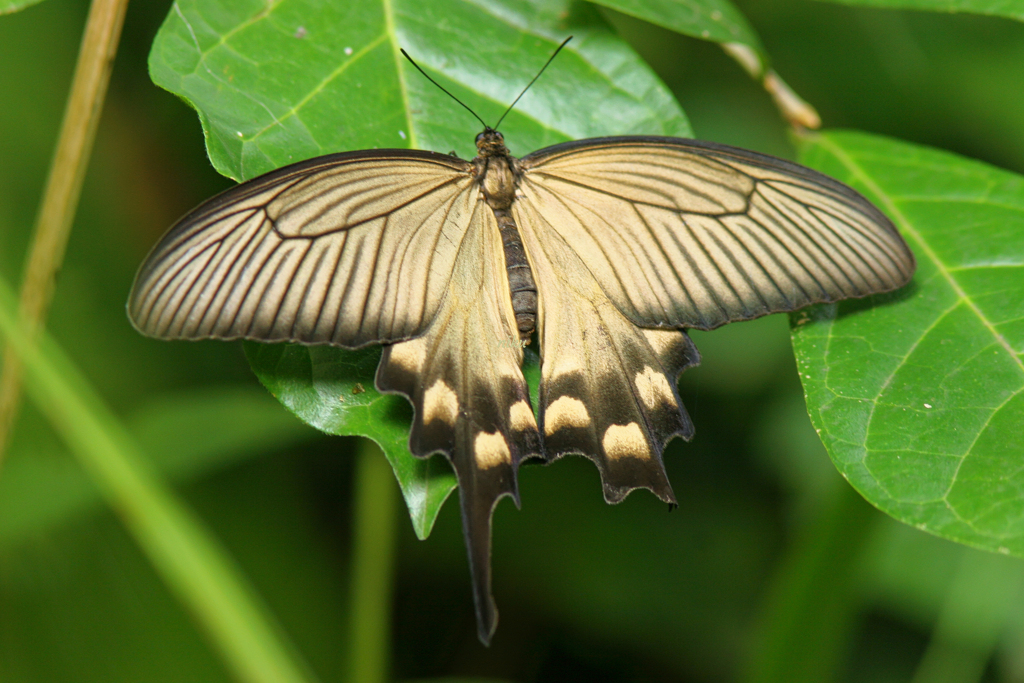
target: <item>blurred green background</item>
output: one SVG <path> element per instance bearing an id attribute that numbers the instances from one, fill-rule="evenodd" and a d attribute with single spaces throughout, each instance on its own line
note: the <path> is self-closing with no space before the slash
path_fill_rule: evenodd
<path id="1" fill-rule="evenodd" d="M 972 551 L 896 523 L 862 502 L 836 473 L 806 418 L 783 315 L 693 335 L 705 360 L 682 378 L 683 397 L 698 430 L 693 443 L 670 445 L 665 461 L 681 506 L 673 513 L 642 491 L 613 508 L 603 504 L 597 471 L 581 458 L 521 470 L 522 512 L 506 501 L 495 514 L 494 585 L 502 620 L 490 650 L 478 645 L 457 505 L 446 505 L 429 540 L 417 542 L 404 511 L 399 511 L 391 674 L 397 680 L 456 676 L 525 681 L 1024 681 L 1024 568 L 1018 560 Z M 48 324 L 54 336 L 154 458 L 165 464 L 179 492 L 217 534 L 323 682 L 344 676 L 354 439 L 320 436 L 285 412 L 256 382 L 237 343 L 164 343 L 142 338 L 129 326 L 123 308 L 137 264 L 171 222 L 229 183 L 208 165 L 195 112 L 148 80 L 145 56 L 170 3 L 131 4 L 94 153 Z M 231 679 L 194 622 L 163 584 L 39 413 L 25 405 L 0 480 L 0 681 L 215 681 Z M 855 128 L 940 147 L 1024 174 L 1024 24 L 996 18 L 863 9 L 797 0 L 739 2 L 787 83 L 819 110 L 826 126 Z M 62 113 L 86 12 L 84 1 L 51 0 L 0 19 L 0 276 L 17 283 Z M 792 158 L 785 127 L 767 95 L 718 48 L 606 11 L 606 16 L 674 91 L 700 137 Z"/>

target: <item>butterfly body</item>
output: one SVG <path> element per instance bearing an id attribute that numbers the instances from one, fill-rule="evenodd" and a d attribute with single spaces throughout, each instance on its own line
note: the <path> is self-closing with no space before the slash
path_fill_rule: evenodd
<path id="1" fill-rule="evenodd" d="M 472 160 L 416 150 L 375 150 L 336 154 L 289 166 L 239 185 L 201 206 L 170 229 L 140 269 L 129 303 L 130 319 L 143 334 L 164 338 L 241 338 L 354 347 L 385 344 L 375 382 L 380 390 L 405 395 L 415 407 L 409 447 L 420 458 L 443 452 L 457 474 L 481 640 L 489 640 L 497 621 L 490 592 L 490 517 L 497 500 L 508 495 L 518 503 L 517 470 L 523 459 L 581 454 L 599 466 L 606 501 L 618 502 L 634 488 L 646 488 L 668 503 L 676 502 L 662 463 L 663 448 L 675 435 L 689 440 L 695 431 L 676 390 L 678 374 L 700 361 L 685 328 L 707 329 L 805 305 L 892 290 L 908 282 L 915 268 L 913 256 L 889 220 L 855 191 L 810 169 L 745 150 L 700 141 L 653 137 L 603 138 L 564 143 L 515 159 L 498 132 L 488 128 L 477 137 L 478 156 Z M 522 372 L 523 344 L 536 331 L 542 360 L 536 411 Z"/>
<path id="2" fill-rule="evenodd" d="M 528 340 L 535 330 L 537 299 L 537 291 L 520 235 L 511 211 L 518 182 L 518 160 L 511 156 L 504 143 L 503 136 L 498 131 L 488 128 L 477 136 L 478 155 L 473 164 L 483 197 L 494 213 L 501 235 L 509 284 L 510 294 L 520 339 Z"/>

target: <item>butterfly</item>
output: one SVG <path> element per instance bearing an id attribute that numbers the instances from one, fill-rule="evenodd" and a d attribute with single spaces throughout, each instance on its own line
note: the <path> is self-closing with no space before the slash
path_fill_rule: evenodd
<path id="1" fill-rule="evenodd" d="M 517 469 L 525 459 L 581 454 L 598 465 L 606 501 L 619 502 L 633 489 L 644 487 L 669 504 L 676 502 L 662 462 L 662 451 L 674 436 L 689 440 L 695 431 L 676 390 L 679 374 L 700 360 L 686 329 L 710 330 L 726 323 L 900 288 L 916 270 L 914 256 L 891 222 L 865 198 L 846 185 L 800 165 L 750 151 L 698 140 L 647 136 L 606 137 L 556 144 L 518 159 L 509 153 L 501 133 L 485 125 L 473 160 L 421 150 L 383 149 L 331 154 L 287 166 L 236 186 L 201 205 L 169 229 L 140 268 L 128 304 L 130 320 L 144 335 L 168 339 L 235 339 L 358 347 L 384 345 L 375 381 L 379 391 L 405 395 L 415 408 L 408 448 L 420 458 L 443 452 L 457 475 L 480 639 L 488 643 L 498 622 L 490 578 L 491 514 L 499 498 L 510 495 L 518 506 Z M 536 333 L 541 359 L 539 403 L 535 412 L 521 368 L 525 346 Z"/>

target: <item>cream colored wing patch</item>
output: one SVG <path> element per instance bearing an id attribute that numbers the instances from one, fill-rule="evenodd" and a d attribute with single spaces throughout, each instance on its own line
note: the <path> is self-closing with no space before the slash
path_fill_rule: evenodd
<path id="1" fill-rule="evenodd" d="M 512 458 L 508 443 L 503 435 L 499 432 L 491 433 L 479 432 L 475 439 L 473 453 L 477 466 L 483 469 L 487 469 L 512 464 Z"/>
<path id="2" fill-rule="evenodd" d="M 664 405 L 677 408 L 675 394 L 666 377 L 663 373 L 655 370 L 650 366 L 645 366 L 643 371 L 638 373 L 634 377 L 634 385 L 638 395 L 642 402 L 648 409 L 653 410 L 660 405 Z"/>
<path id="3" fill-rule="evenodd" d="M 610 425 L 605 431 L 602 441 L 602 446 L 607 457 L 613 461 L 622 458 L 634 458 L 644 460 L 650 457 L 650 449 L 648 441 L 638 423 L 634 422 L 625 425 Z"/>
<path id="4" fill-rule="evenodd" d="M 439 420 L 453 428 L 459 416 L 459 400 L 457 395 L 443 378 L 437 378 L 423 396 L 422 420 L 425 424 L 429 424 L 436 420 Z"/>
<path id="5" fill-rule="evenodd" d="M 514 403 L 509 410 L 509 418 L 512 429 L 516 431 L 537 431 L 537 423 L 533 411 L 528 402 L 523 399 Z"/>
<path id="6" fill-rule="evenodd" d="M 551 402 L 544 411 L 545 435 L 550 436 L 563 429 L 570 428 L 588 428 L 591 423 L 590 416 L 584 403 L 577 398 L 563 395 Z M 548 376 L 552 378 L 559 377 L 571 378 L 577 376 L 560 371 L 552 371 Z"/>

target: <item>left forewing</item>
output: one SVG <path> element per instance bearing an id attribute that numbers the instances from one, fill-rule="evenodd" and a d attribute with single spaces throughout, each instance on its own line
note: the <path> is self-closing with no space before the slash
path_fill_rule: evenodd
<path id="1" fill-rule="evenodd" d="M 175 225 L 155 247 L 137 275 L 127 311 L 135 326 L 146 335 L 174 339 L 237 338 L 357 347 L 376 342 L 389 342 L 418 335 L 430 324 L 451 276 L 454 258 L 470 220 L 463 210 L 476 195 L 467 161 L 421 151 L 381 150 L 332 155 L 289 166 L 242 184 L 206 202 Z"/>

